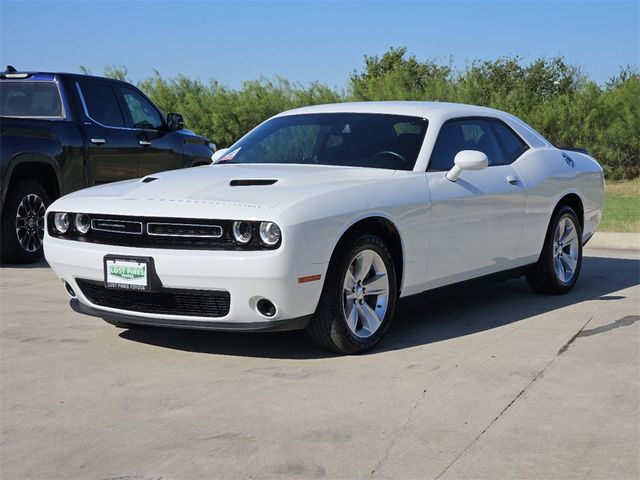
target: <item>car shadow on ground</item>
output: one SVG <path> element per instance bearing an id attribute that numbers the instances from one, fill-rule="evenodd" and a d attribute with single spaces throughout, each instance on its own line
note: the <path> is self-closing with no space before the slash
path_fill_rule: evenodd
<path id="1" fill-rule="evenodd" d="M 42 259 L 37 262 L 29 264 L 16 264 L 4 263 L 0 262 L 0 268 L 4 268 L 27 269 L 42 269 L 49 268 L 49 266 L 45 259 Z"/>
<path id="2" fill-rule="evenodd" d="M 379 346 L 369 354 L 374 354 L 437 342 L 481 332 L 589 300 L 614 301 L 625 298 L 612 293 L 640 284 L 640 260 L 630 259 L 595 257 L 586 257 L 578 284 L 570 294 L 559 296 L 546 296 L 533 293 L 522 278 L 501 282 L 473 281 L 402 299 L 398 305 L 393 326 Z M 155 328 L 136 328 L 123 331 L 120 335 L 123 339 L 178 350 L 212 354 L 268 358 L 311 359 L 335 356 L 314 346 L 304 331 L 269 333 L 237 333 Z"/>

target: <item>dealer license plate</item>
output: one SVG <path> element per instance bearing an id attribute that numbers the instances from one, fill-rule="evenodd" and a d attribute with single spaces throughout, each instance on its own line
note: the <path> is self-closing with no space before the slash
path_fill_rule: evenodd
<path id="1" fill-rule="evenodd" d="M 105 273 L 105 287 L 112 288 L 134 290 L 149 290 L 148 269 L 148 260 L 144 259 L 130 259 L 106 258 L 104 263 Z"/>

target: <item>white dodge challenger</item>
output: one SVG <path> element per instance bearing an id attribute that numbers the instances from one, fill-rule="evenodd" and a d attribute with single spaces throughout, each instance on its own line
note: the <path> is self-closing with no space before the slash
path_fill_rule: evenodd
<path id="1" fill-rule="evenodd" d="M 374 102 L 313 106 L 281 113 L 259 125 L 228 149 L 217 152 L 212 166 L 167 172 L 75 192 L 54 202 L 48 210 L 44 245 L 47 261 L 64 283 L 74 310 L 125 328 L 141 325 L 236 331 L 268 331 L 306 328 L 315 344 L 342 353 L 361 353 L 377 344 L 391 325 L 397 299 L 454 283 L 495 274 L 525 277 L 535 292 L 560 295 L 571 290 L 579 277 L 583 246 L 595 232 L 603 209 L 604 179 L 600 165 L 584 151 L 558 149 L 520 119 L 498 110 L 458 104 L 419 102 Z"/>

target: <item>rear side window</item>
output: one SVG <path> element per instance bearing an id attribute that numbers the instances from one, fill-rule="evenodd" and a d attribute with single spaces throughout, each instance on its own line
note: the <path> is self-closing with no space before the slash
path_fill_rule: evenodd
<path id="1" fill-rule="evenodd" d="M 87 83 L 83 82 L 79 84 L 86 107 L 87 115 L 95 121 L 105 126 L 116 127 L 125 127 L 124 119 L 114 92 L 110 86 L 106 84 L 96 83 Z"/>
<path id="2" fill-rule="evenodd" d="M 0 81 L 0 115 L 11 117 L 44 118 L 58 119 L 64 116 L 59 92 L 57 86 L 54 82 L 32 81 L 3 81 Z"/>
<path id="3" fill-rule="evenodd" d="M 492 123 L 495 130 L 497 139 L 503 149 L 505 158 L 505 163 L 511 163 L 514 161 L 528 149 L 528 145 L 510 128 L 502 122 L 498 120 L 493 120 Z"/>

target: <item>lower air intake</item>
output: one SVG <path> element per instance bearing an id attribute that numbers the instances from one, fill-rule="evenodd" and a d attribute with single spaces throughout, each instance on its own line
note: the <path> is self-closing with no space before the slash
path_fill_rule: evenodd
<path id="1" fill-rule="evenodd" d="M 78 286 L 87 299 L 95 305 L 127 311 L 145 313 L 202 317 L 222 317 L 228 315 L 230 308 L 230 293 L 225 291 L 174 289 L 163 289 L 158 292 L 149 292 L 129 290 L 121 290 L 106 288 L 103 282 L 81 279 L 76 279 Z"/>

